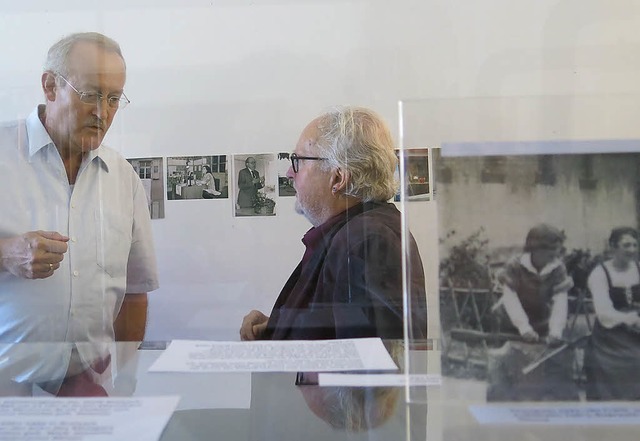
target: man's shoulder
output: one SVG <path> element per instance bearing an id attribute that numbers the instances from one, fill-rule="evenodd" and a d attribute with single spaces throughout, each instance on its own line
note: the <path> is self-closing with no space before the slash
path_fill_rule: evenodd
<path id="1" fill-rule="evenodd" d="M 124 159 L 124 156 L 118 151 L 106 144 L 101 144 L 99 149 L 99 153 L 101 156 L 105 156 L 111 158 L 115 160 Z"/>
<path id="2" fill-rule="evenodd" d="M 97 152 L 97 157 L 95 158 L 103 163 L 107 172 L 108 170 L 107 176 L 114 181 L 115 187 L 122 188 L 129 188 L 134 189 L 142 185 L 140 178 L 129 161 L 119 152 L 114 149 L 103 144 Z"/>
<path id="3" fill-rule="evenodd" d="M 401 233 L 401 225 L 399 212 L 393 204 L 378 204 L 368 207 L 365 205 L 364 210 L 354 215 L 350 215 L 344 224 L 342 224 L 336 232 L 334 242 L 344 241 L 344 243 L 365 240 L 363 239 L 371 240 L 375 238 L 399 238 Z"/>
<path id="4" fill-rule="evenodd" d="M 127 159 L 118 151 L 108 145 L 102 144 L 98 153 L 98 155 L 102 160 L 106 162 L 109 167 L 113 166 L 126 171 L 133 171 L 133 168 Z"/>
<path id="5" fill-rule="evenodd" d="M 401 227 L 400 213 L 393 203 L 376 203 L 370 205 L 366 204 L 362 212 L 352 217 L 348 222 L 350 226 L 359 226 L 365 229 L 372 230 L 378 229 L 398 231 Z"/>

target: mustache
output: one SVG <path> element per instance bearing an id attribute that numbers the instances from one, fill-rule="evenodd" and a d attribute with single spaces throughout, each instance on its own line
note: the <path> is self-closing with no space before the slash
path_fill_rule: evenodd
<path id="1" fill-rule="evenodd" d="M 87 126 L 97 127 L 101 129 L 101 130 L 105 130 L 106 128 L 106 122 L 98 118 L 93 118 L 86 123 Z"/>

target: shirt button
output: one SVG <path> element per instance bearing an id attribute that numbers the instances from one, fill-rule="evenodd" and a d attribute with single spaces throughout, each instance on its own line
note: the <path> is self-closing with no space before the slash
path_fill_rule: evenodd
<path id="1" fill-rule="evenodd" d="M 74 277 L 77 277 L 79 273 L 76 269 L 73 273 Z"/>
<path id="2" fill-rule="evenodd" d="M 74 235 L 71 239 L 72 242 L 76 242 L 76 238 Z"/>

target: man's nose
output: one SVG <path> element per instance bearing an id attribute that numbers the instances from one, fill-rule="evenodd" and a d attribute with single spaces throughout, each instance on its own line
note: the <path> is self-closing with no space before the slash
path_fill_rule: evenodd
<path id="1" fill-rule="evenodd" d="M 94 114 L 103 120 L 106 120 L 110 109 L 106 96 L 97 102 L 94 108 Z"/>
<path id="2" fill-rule="evenodd" d="M 293 179 L 295 176 L 295 172 L 294 174 L 293 169 L 291 165 L 290 165 L 287 171 L 286 175 L 288 178 Z"/>

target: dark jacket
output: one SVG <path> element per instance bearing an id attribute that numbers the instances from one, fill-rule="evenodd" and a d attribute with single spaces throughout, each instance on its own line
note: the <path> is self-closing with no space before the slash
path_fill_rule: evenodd
<path id="1" fill-rule="evenodd" d="M 310 255 L 305 257 L 292 274 L 282 290 L 271 313 L 264 338 L 277 340 L 296 339 L 328 339 L 370 337 L 403 338 L 402 249 L 400 213 L 392 203 L 367 203 L 358 205 L 342 213 L 321 226 L 321 239 Z M 422 264 L 414 238 L 410 235 L 410 255 L 408 261 L 414 338 L 426 338 L 427 319 L 425 282 Z"/>

